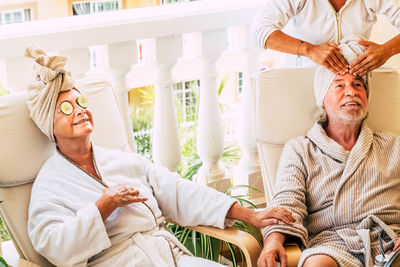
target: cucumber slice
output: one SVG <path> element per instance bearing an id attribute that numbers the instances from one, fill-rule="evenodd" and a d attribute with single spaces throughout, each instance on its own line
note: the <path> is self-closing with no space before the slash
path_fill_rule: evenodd
<path id="1" fill-rule="evenodd" d="M 71 103 L 67 101 L 63 101 L 65 102 L 62 102 L 60 106 L 60 110 L 63 114 L 68 115 L 72 114 L 74 108 L 73 107 Z"/>
<path id="2" fill-rule="evenodd" d="M 86 96 L 80 95 L 82 96 L 77 97 L 76 102 L 79 106 L 85 109 L 88 107 L 88 98 Z"/>

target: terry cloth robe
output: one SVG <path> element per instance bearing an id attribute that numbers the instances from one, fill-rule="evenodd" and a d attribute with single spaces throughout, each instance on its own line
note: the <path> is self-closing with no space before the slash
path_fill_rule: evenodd
<path id="1" fill-rule="evenodd" d="M 379 254 L 378 233 L 382 234 L 385 252 L 389 252 L 393 248 L 394 244 L 400 233 L 400 137 L 391 133 L 379 131 L 372 131 L 364 121 L 361 128 L 360 134 L 355 145 L 351 151 L 347 151 L 332 139 L 327 136 L 322 126 L 316 123 L 305 136 L 292 139 L 284 147 L 278 167 L 277 180 L 274 197 L 269 206 L 278 206 L 286 208 L 292 212 L 296 222 L 293 226 L 281 224 L 268 227 L 261 229 L 264 237 L 274 232 L 279 232 L 297 237 L 301 240 L 304 249 L 299 265 L 301 266 L 309 255 L 324 254 L 331 256 L 342 266 L 373 266 L 375 255 Z"/>
<path id="2" fill-rule="evenodd" d="M 184 226 L 209 225 L 221 228 L 232 224 L 233 220 L 225 220 L 227 212 L 235 200 L 210 188 L 202 186 L 182 178 L 162 167 L 157 166 L 139 155 L 93 146 L 94 162 L 98 173 L 106 186 L 121 184 L 129 185 L 139 190 L 140 195 L 149 198 L 145 203 L 134 203 L 117 209 L 103 222 L 95 202 L 99 199 L 105 189 L 104 185 L 68 160 L 57 150 L 43 165 L 33 185 L 29 210 L 28 232 L 35 250 L 57 266 L 158 266 L 176 266 L 176 260 L 183 254 L 190 254 L 176 238 L 166 230 L 163 224 L 164 216 Z"/>

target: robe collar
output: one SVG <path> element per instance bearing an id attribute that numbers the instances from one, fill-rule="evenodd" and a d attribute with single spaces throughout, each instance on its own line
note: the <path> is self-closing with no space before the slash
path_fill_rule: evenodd
<path id="1" fill-rule="evenodd" d="M 369 150 L 372 143 L 373 138 L 373 134 L 371 130 L 368 126 L 365 120 L 362 123 L 360 132 L 355 145 L 354 146 L 351 151 L 347 151 L 339 144 L 327 135 L 325 130 L 319 123 L 315 123 L 313 127 L 307 133 L 306 137 L 320 149 L 322 153 L 330 157 L 338 162 L 346 163 L 349 158 L 359 160 L 365 157 L 366 154 Z"/>

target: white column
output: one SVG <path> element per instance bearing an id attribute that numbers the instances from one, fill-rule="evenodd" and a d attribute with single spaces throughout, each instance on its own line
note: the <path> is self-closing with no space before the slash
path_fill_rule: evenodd
<path id="1" fill-rule="evenodd" d="M 153 144 L 152 148 L 153 154 L 153 158 L 155 162 L 166 167 L 171 171 L 175 171 L 176 170 L 181 159 L 181 152 L 178 127 L 173 98 L 172 89 L 173 82 L 171 78 L 172 70 L 178 59 L 182 54 L 182 36 L 168 36 L 156 38 L 155 48 L 156 50 L 156 62 L 154 67 L 156 68 L 155 79 L 155 105 L 153 131 Z"/>
<path id="2" fill-rule="evenodd" d="M 247 26 L 244 26 L 235 28 L 236 41 L 237 47 L 242 53 L 242 88 L 240 108 L 238 123 L 237 134 L 239 142 L 242 152 L 242 156 L 237 167 L 234 170 L 234 185 L 247 185 L 258 189 L 260 192 L 245 189 L 237 190 L 244 194 L 249 193 L 253 196 L 263 195 L 264 188 L 261 173 L 253 124 L 253 118 L 251 104 L 251 75 L 255 73 L 259 67 L 258 61 L 259 53 L 249 36 L 249 31 Z"/>
<path id="3" fill-rule="evenodd" d="M 200 98 L 198 119 L 197 140 L 197 151 L 203 163 L 197 176 L 197 182 L 208 185 L 221 191 L 224 191 L 230 187 L 230 179 L 226 178 L 224 169 L 221 166 L 219 161 L 222 155 L 224 146 L 223 135 L 220 110 L 218 100 L 217 87 L 217 77 L 216 62 L 220 55 L 227 47 L 227 40 L 226 29 L 220 29 L 206 32 L 202 32 L 201 39 L 201 54 L 200 59 L 201 63 L 200 80 Z"/>
<path id="4" fill-rule="evenodd" d="M 96 56 L 98 59 L 99 69 L 108 68 L 107 72 L 110 74 L 112 84 L 116 93 L 116 95 L 121 114 L 125 121 L 131 121 L 131 114 L 129 104 L 128 93 L 130 89 L 127 85 L 126 81 L 126 77 L 132 65 L 136 64 L 137 60 L 136 47 L 136 41 L 113 43 L 108 45 L 106 50 L 99 47 L 96 48 Z M 127 131 L 126 134 L 129 140 L 129 142 L 132 151 L 136 151 L 136 145 L 134 141 L 133 131 L 130 123 L 128 123 Z"/>

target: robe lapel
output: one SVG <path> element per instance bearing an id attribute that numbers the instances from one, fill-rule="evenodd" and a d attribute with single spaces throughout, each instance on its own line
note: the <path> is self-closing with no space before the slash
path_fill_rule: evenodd
<path id="1" fill-rule="evenodd" d="M 349 152 L 345 150 L 342 146 L 337 143 L 332 139 L 328 137 L 325 131 L 321 125 L 317 123 L 312 127 L 307 134 L 307 138 L 314 144 L 318 147 L 321 152 L 325 155 L 340 163 L 345 163 L 348 158 Z"/>
<path id="2" fill-rule="evenodd" d="M 365 121 L 364 121 L 361 129 L 360 134 L 355 145 L 351 151 L 344 170 L 338 186 L 338 189 L 335 195 L 335 201 L 342 187 L 347 181 L 354 173 L 360 165 L 367 155 L 370 150 L 372 144 L 373 138 L 373 134 L 371 130 L 367 125 Z"/>

